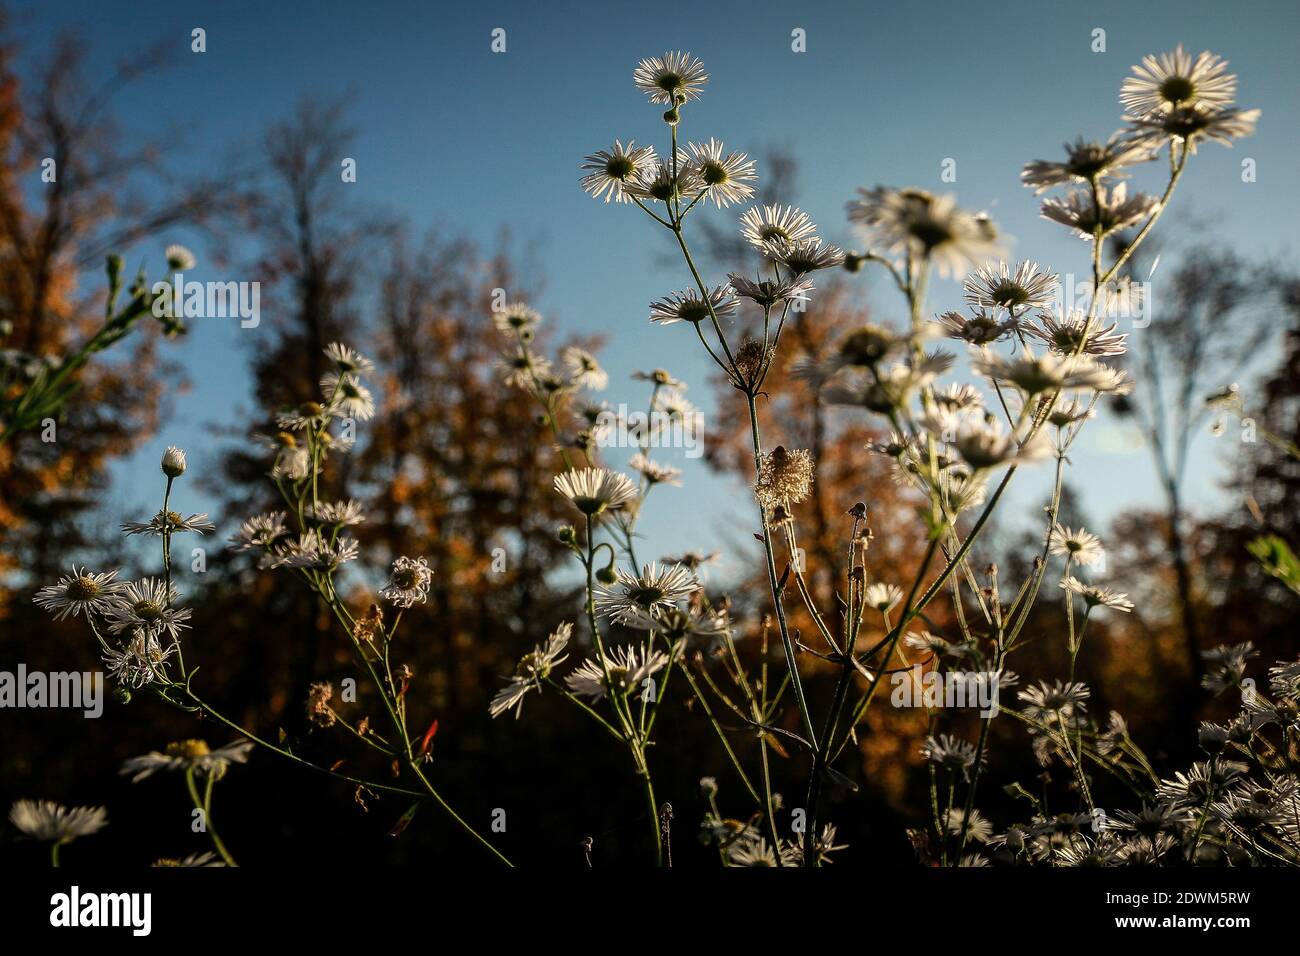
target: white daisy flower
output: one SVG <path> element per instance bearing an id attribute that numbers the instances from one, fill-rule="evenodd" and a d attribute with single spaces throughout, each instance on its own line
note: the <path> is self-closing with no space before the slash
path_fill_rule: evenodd
<path id="1" fill-rule="evenodd" d="M 689 421 L 695 419 L 701 414 L 693 403 L 684 396 L 680 387 L 664 387 L 655 396 L 653 404 L 653 411 L 660 413 L 671 421 Z"/>
<path id="2" fill-rule="evenodd" d="M 167 744 L 164 752 L 153 752 L 126 760 L 118 772 L 123 775 L 132 774 L 131 783 L 138 782 L 160 771 L 193 771 L 218 780 L 222 778 L 233 763 L 245 764 L 254 745 L 250 740 L 239 740 L 213 751 L 203 740 L 188 739 Z"/>
<path id="3" fill-rule="evenodd" d="M 987 843 L 993 835 L 993 824 L 981 814 L 978 809 L 973 809 L 968 818 L 963 809 L 954 807 L 948 810 L 944 816 L 944 824 L 949 833 L 958 837 L 964 830 L 968 839 L 978 843 Z"/>
<path id="4" fill-rule="evenodd" d="M 1082 349 L 1083 353 L 1095 355 L 1118 355 L 1126 352 L 1127 333 L 1117 333 L 1118 323 L 1114 323 L 1108 328 L 1101 328 L 1100 323 L 1093 321 L 1084 345 L 1084 332 L 1089 326 L 1088 314 L 1079 310 L 1069 310 L 1061 317 L 1047 313 L 1039 313 L 1037 324 L 1029 323 L 1022 326 L 1025 333 L 1046 343 L 1051 350 L 1061 355 L 1074 355 Z"/>
<path id="5" fill-rule="evenodd" d="M 672 466 L 654 462 L 643 453 L 638 452 L 628 461 L 628 467 L 640 473 L 650 485 L 665 484 L 678 486 L 682 484 L 680 478 L 682 473 L 680 469 Z"/>
<path id="6" fill-rule="evenodd" d="M 1081 683 L 1062 682 L 1058 680 L 1053 685 L 1043 681 L 1018 693 L 1016 697 L 1026 703 L 1025 712 L 1037 721 L 1058 715 L 1068 717 L 1078 712 L 1086 711 L 1086 702 L 1090 695 L 1090 691 L 1086 685 Z"/>
<path id="7" fill-rule="evenodd" d="M 1138 193 L 1131 198 L 1127 197 L 1127 183 L 1119 183 L 1108 192 L 1105 187 L 1098 186 L 1096 205 L 1089 190 L 1076 190 L 1063 199 L 1050 198 L 1042 204 L 1041 213 L 1043 217 L 1074 229 L 1080 238 L 1091 240 L 1095 238 L 1097 229 L 1104 236 L 1137 223 L 1155 212 L 1161 204 L 1157 198 Z"/>
<path id="8" fill-rule="evenodd" d="M 753 183 L 757 182 L 756 164 L 741 152 L 733 152 L 723 155 L 723 143 L 711 138 L 707 144 L 688 144 L 692 155 L 692 173 L 708 191 L 707 196 L 720 208 L 749 199 L 754 193 Z"/>
<path id="9" fill-rule="evenodd" d="M 1149 148 L 1157 149 L 1173 139 L 1183 142 L 1191 153 L 1195 154 L 1202 140 L 1211 140 L 1230 147 L 1234 139 L 1253 135 L 1261 113 L 1259 109 L 1242 110 L 1231 108 L 1213 110 L 1187 106 L 1168 113 L 1157 112 L 1129 120 L 1133 141 Z"/>
<path id="10" fill-rule="evenodd" d="M 107 614 L 109 631 L 116 634 L 125 631 L 142 630 L 152 635 L 168 634 L 174 642 L 178 637 L 180 630 L 188 628 L 186 622 L 193 614 L 189 608 L 180 609 L 173 606 L 180 596 L 175 584 L 169 586 L 161 578 L 145 578 L 138 581 L 126 584 Z"/>
<path id="11" fill-rule="evenodd" d="M 760 252 L 767 253 L 769 243 L 795 243 L 815 237 L 816 227 L 807 214 L 794 207 L 776 204 L 753 207 L 742 214 L 739 221 L 743 237 Z"/>
<path id="12" fill-rule="evenodd" d="M 670 52 L 661 56 L 642 59 L 634 71 L 633 79 L 638 88 L 645 92 L 652 103 L 673 106 L 689 100 L 697 99 L 708 78 L 701 61 L 688 53 Z"/>
<path id="13" fill-rule="evenodd" d="M 356 375 L 350 373 L 328 372 L 322 378 L 320 384 L 323 395 L 331 409 L 335 409 L 343 416 L 365 421 L 373 417 L 375 410 L 374 399 L 369 389 L 362 385 Z"/>
<path id="14" fill-rule="evenodd" d="M 355 560 L 359 557 L 359 546 L 355 539 L 345 536 L 338 537 L 331 541 L 329 536 L 323 535 L 315 528 L 290 540 L 278 544 L 268 562 L 269 567 L 303 569 L 309 568 L 331 571 L 348 562 Z"/>
<path id="15" fill-rule="evenodd" d="M 1127 594 L 1108 588 L 1085 583 L 1072 576 L 1067 576 L 1059 583 L 1061 588 L 1082 598 L 1089 607 L 1101 606 L 1127 613 L 1132 611 L 1135 606 Z"/>
<path id="16" fill-rule="evenodd" d="M 739 839 L 729 846 L 726 852 L 727 865 L 733 867 L 767 868 L 780 866 L 776 853 L 763 836 L 758 836 L 751 839 Z"/>
<path id="17" fill-rule="evenodd" d="M 1036 160 L 1025 165 L 1020 175 L 1022 183 L 1039 194 L 1056 185 L 1086 184 L 1104 177 L 1125 177 L 1124 169 L 1129 166 L 1154 159 L 1156 154 L 1150 145 L 1124 137 L 1117 133 L 1104 144 L 1079 138 L 1073 143 L 1064 144 L 1067 159 L 1063 162 Z"/>
<path id="18" fill-rule="evenodd" d="M 626 189 L 629 194 L 639 199 L 667 203 L 673 200 L 693 197 L 703 189 L 705 184 L 698 176 L 694 165 L 683 150 L 679 149 L 676 175 L 672 171 L 671 161 L 662 162 L 656 166 L 648 167 L 638 174 L 635 180 L 627 184 Z"/>
<path id="19" fill-rule="evenodd" d="M 656 562 L 644 566 L 640 575 L 634 575 L 622 569 L 617 570 L 618 582 L 614 589 L 598 589 L 595 595 L 595 605 L 598 613 L 617 622 L 625 615 L 632 615 L 639 611 L 651 613 L 658 609 L 666 609 L 690 596 L 701 587 L 693 572 L 682 566 L 661 566 Z"/>
<path id="20" fill-rule="evenodd" d="M 665 325 L 683 321 L 694 324 L 709 319 L 711 306 L 714 314 L 719 318 L 734 313 L 738 304 L 737 300 L 729 294 L 728 286 L 719 286 L 709 291 L 707 300 L 693 289 L 672 293 L 650 304 L 649 321 Z"/>
<path id="21" fill-rule="evenodd" d="M 267 551 L 289 532 L 286 526 L 287 516 L 285 512 L 268 512 L 248 518 L 242 523 L 238 532 L 229 539 L 233 550 L 241 552 L 252 551 Z"/>
<path id="22" fill-rule="evenodd" d="M 565 683 L 574 694 L 595 701 L 603 699 L 612 687 L 614 693 L 621 695 L 639 692 L 644 682 L 668 663 L 668 655 L 658 650 L 649 651 L 636 646 L 620 647 L 606 656 L 604 665 L 597 659 L 589 658 L 565 678 Z M 609 687 L 606 686 L 605 669 L 609 671 Z"/>
<path id="23" fill-rule="evenodd" d="M 283 432 L 279 435 L 281 442 L 269 442 L 277 451 L 269 474 L 273 478 L 278 479 L 283 478 L 296 481 L 306 478 L 311 472 L 311 458 L 306 447 L 298 444 L 291 434 Z"/>
<path id="24" fill-rule="evenodd" d="M 875 583 L 866 587 L 863 593 L 864 605 L 882 613 L 887 612 L 897 605 L 903 598 L 902 589 L 895 585 L 884 583 Z"/>
<path id="25" fill-rule="evenodd" d="M 183 272 L 195 268 L 197 260 L 193 253 L 185 246 L 178 244 L 172 244 L 167 246 L 164 253 L 169 269 L 174 272 Z"/>
<path id="26" fill-rule="evenodd" d="M 59 844 L 68 843 L 75 839 L 96 833 L 109 824 L 105 807 L 78 807 L 68 808 L 49 800 L 39 801 L 20 799 L 12 805 L 8 820 L 19 830 L 34 839 Z"/>
<path id="27" fill-rule="evenodd" d="M 506 334 L 519 334 L 530 333 L 541 321 L 541 314 L 523 302 L 513 302 L 505 305 L 500 309 L 493 312 L 493 320 L 498 330 Z"/>
<path id="28" fill-rule="evenodd" d="M 1013 383 L 1027 394 L 1034 395 L 1061 389 L 1102 389 L 1114 385 L 1114 371 L 1084 355 L 1078 357 L 1057 355 L 1050 352 L 1038 357 L 1030 355 L 1010 358 L 995 354 L 981 355 L 974 358 L 971 363 L 973 370 L 992 379 Z"/>
<path id="29" fill-rule="evenodd" d="M 356 350 L 340 342 L 333 342 L 324 349 L 324 354 L 334 363 L 341 374 L 370 375 L 375 371 L 374 363 Z"/>
<path id="30" fill-rule="evenodd" d="M 1016 331 L 1018 324 L 1014 319 L 999 319 L 985 308 L 971 308 L 969 317 L 957 311 L 950 311 L 938 316 L 938 323 L 947 337 L 964 341 L 975 346 L 986 346 L 1008 337 Z"/>
<path id="31" fill-rule="evenodd" d="M 534 388 L 536 381 L 544 379 L 551 375 L 551 364 L 545 357 L 520 351 L 517 355 L 503 357 L 497 364 L 501 372 L 503 383 L 509 386 L 527 389 Z"/>
<path id="32" fill-rule="evenodd" d="M 37 591 L 32 601 L 54 615 L 55 621 L 82 614 L 89 618 L 91 613 L 105 614 L 112 608 L 126 586 L 125 582 L 114 581 L 119 571 L 93 572 L 73 565 L 70 574 L 61 577 L 57 584 L 43 587 Z"/>
<path id="33" fill-rule="evenodd" d="M 1104 549 L 1098 536 L 1080 527 L 1076 530 L 1057 523 L 1053 528 L 1049 537 L 1049 553 L 1070 557 L 1074 563 L 1089 567 L 1093 566 L 1104 559 Z"/>
<path id="34" fill-rule="evenodd" d="M 848 848 L 847 844 L 835 844 L 837 829 L 834 824 L 828 823 L 823 826 L 820 836 L 814 836 L 813 849 L 818 865 L 834 863 L 831 853 Z M 804 858 L 802 836 L 784 844 L 781 851 L 781 860 L 786 867 L 802 867 Z"/>
<path id="35" fill-rule="evenodd" d="M 564 349 L 561 358 L 568 372 L 570 385 L 575 388 L 586 388 L 592 390 L 602 390 L 608 385 L 609 377 L 591 353 L 579 347 L 573 346 Z"/>
<path id="36" fill-rule="evenodd" d="M 620 141 L 616 140 L 611 150 L 602 150 L 585 157 L 581 169 L 591 171 L 581 179 L 582 189 L 598 199 L 603 198 L 605 203 L 612 201 L 619 203 L 631 202 L 632 198 L 626 187 L 637 181 L 641 174 L 656 167 L 658 160 L 653 146 L 635 148 L 634 141 L 630 141 L 625 148 Z"/>
<path id="37" fill-rule="evenodd" d="M 965 299 L 973 305 L 1002 308 L 1011 311 L 1030 308 L 1042 308 L 1049 304 L 1059 286 L 1059 279 L 1057 275 L 1039 267 L 1035 261 L 1021 261 L 1013 273 L 1006 262 L 1002 260 L 996 267 L 986 266 L 969 275 L 964 282 Z"/>
<path id="38" fill-rule="evenodd" d="M 697 607 L 693 604 L 686 608 L 657 606 L 649 611 L 639 606 L 631 607 L 617 619 L 622 626 L 641 631 L 654 631 L 667 639 L 670 643 L 691 638 L 707 640 L 721 636 L 730 630 L 730 622 L 725 612 Z"/>
<path id="39" fill-rule="evenodd" d="M 366 519 L 362 505 L 355 498 L 333 502 L 320 502 L 313 506 L 309 504 L 305 509 L 305 516 L 322 524 L 340 527 L 349 527 L 363 523 Z"/>
<path id="40" fill-rule="evenodd" d="M 1120 100 L 1130 116 L 1139 117 L 1159 111 L 1167 112 L 1186 107 L 1220 109 L 1232 106 L 1236 91 L 1237 76 L 1227 73 L 1227 61 L 1206 50 L 1194 58 L 1180 45 L 1173 52 L 1143 57 L 1142 63 L 1132 67 L 1133 76 L 1126 78 L 1121 88 Z"/>
<path id="41" fill-rule="evenodd" d="M 1051 453 L 1050 443 L 1040 430 L 1032 439 L 1026 440 L 1015 432 L 1004 430 L 1000 420 L 969 417 L 958 427 L 954 443 L 962 458 L 975 470 L 993 468 L 1006 464 L 1016 464 L 1039 460 Z"/>
<path id="42" fill-rule="evenodd" d="M 968 777 L 969 770 L 974 767 L 978 751 L 973 744 L 948 734 L 944 734 L 937 737 L 928 736 L 920 752 L 927 761 L 953 774 L 960 773 L 964 779 Z"/>
<path id="43" fill-rule="evenodd" d="M 184 532 L 193 532 L 204 534 L 215 531 L 215 526 L 209 519 L 206 513 L 192 514 L 183 518 L 179 513 L 170 511 L 165 514 L 161 511 L 148 522 L 124 522 L 121 526 L 124 536 L 146 534 L 160 537 L 165 534 L 174 534 Z"/>
<path id="44" fill-rule="evenodd" d="M 554 489 L 568 499 L 584 514 L 593 517 L 607 510 L 620 510 L 638 497 L 636 485 L 624 475 L 598 466 L 565 471 L 554 478 Z"/>
<path id="45" fill-rule="evenodd" d="M 778 239 L 767 244 L 763 251 L 771 259 L 781 263 L 795 276 L 801 276 L 811 272 L 841 265 L 844 260 L 844 253 L 837 247 L 823 243 L 818 237 L 790 242 Z"/>
<path id="46" fill-rule="evenodd" d="M 945 277 L 959 274 L 977 263 L 996 257 L 1000 251 L 997 230 L 988 217 L 967 212 L 957 207 L 954 196 L 937 196 L 916 188 L 898 189 L 877 186 L 874 190 L 859 189 L 859 198 L 848 203 L 848 219 L 862 225 L 873 244 L 888 252 L 900 255 L 913 254 L 929 259 L 940 275 Z"/>
<path id="47" fill-rule="evenodd" d="M 767 310 L 781 304 L 808 300 L 813 287 L 811 281 L 800 278 L 789 278 L 781 280 L 767 279 L 752 280 L 739 273 L 730 273 L 728 277 L 731 287 L 738 295 L 751 300 Z"/>

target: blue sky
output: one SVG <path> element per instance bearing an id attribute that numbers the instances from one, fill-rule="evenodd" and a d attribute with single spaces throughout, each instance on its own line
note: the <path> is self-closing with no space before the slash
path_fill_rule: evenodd
<path id="1" fill-rule="evenodd" d="M 1294 43 L 1300 7 L 1291 2 L 1226 4 L 1205 2 L 983 3 L 596 3 L 116 2 L 65 0 L 59 4 L 18 5 L 17 32 L 29 57 L 62 28 L 80 28 L 90 43 L 91 74 L 160 37 L 176 42 L 176 66 L 144 78 L 116 101 L 126 128 L 141 130 L 161 120 L 184 130 L 170 165 L 190 170 L 256 147 L 261 129 L 306 94 L 350 95 L 357 128 L 355 202 L 405 212 L 419 228 L 434 223 L 490 242 L 502 225 L 539 242 L 543 313 L 561 328 L 605 334 L 611 403 L 644 400 L 627 376 L 637 368 L 667 367 L 693 385 L 691 396 L 708 408 L 708 362 L 684 328 L 650 328 L 645 304 L 688 283 L 680 270 L 655 265 L 663 238 L 637 210 L 592 202 L 576 185 L 581 157 L 618 137 L 662 144 L 663 123 L 630 82 L 636 60 L 674 48 L 702 57 L 711 77 L 704 98 L 687 112 L 682 135 L 756 152 L 772 142 L 789 146 L 801 160 L 800 192 L 789 200 L 809 212 L 832 243 L 855 245 L 842 211 L 857 186 L 881 183 L 955 191 L 964 207 L 988 210 L 1014 240 L 1011 252 L 1068 273 L 1085 271 L 1087 246 L 1038 216 L 1037 204 L 1017 179 L 1026 160 L 1057 157 L 1062 142 L 1079 134 L 1102 138 L 1119 126 L 1118 88 L 1133 62 L 1178 44 L 1221 53 L 1240 77 L 1238 103 L 1264 109 L 1259 132 L 1233 149 L 1205 146 L 1185 176 L 1174 204 L 1212 219 L 1221 238 L 1246 255 L 1294 258 L 1300 130 L 1294 101 L 1300 74 Z M 159 451 L 167 443 L 187 444 L 202 463 L 206 422 L 231 421 L 248 394 L 247 357 L 278 317 L 264 313 L 262 330 L 241 330 L 234 322 L 198 321 L 190 338 L 170 351 L 193 383 L 156 439 L 116 471 L 114 506 L 145 511 Z M 1102 419 L 1084 432 L 1072 475 L 1096 524 L 1157 494 L 1147 455 L 1116 423 Z M 651 498 L 645 554 L 720 547 L 730 488 L 695 462 L 683 462 L 688 484 Z M 1206 437 L 1197 443 L 1189 496 L 1195 508 L 1220 507 L 1223 446 Z M 862 281 L 863 297 L 882 319 L 903 318 L 891 289 L 879 277 Z M 1027 508 L 1044 494 L 1047 474 L 1018 476 L 1012 497 Z M 953 285 L 940 283 L 930 297 L 936 311 L 960 305 Z M 188 52 L 193 27 L 207 32 L 207 53 Z M 1241 183 L 1239 162 L 1256 159 L 1258 182 Z M 506 29 L 507 53 L 490 52 L 490 32 Z M 957 182 L 940 183 L 941 162 L 956 159 Z M 791 52 L 791 30 L 806 30 L 807 53 Z M 1157 190 L 1158 169 L 1135 176 L 1134 185 Z M 1095 27 L 1107 32 L 1106 53 L 1089 49 Z M 732 223 L 739 209 L 700 213 Z M 193 278 L 256 279 L 195 271 Z"/>

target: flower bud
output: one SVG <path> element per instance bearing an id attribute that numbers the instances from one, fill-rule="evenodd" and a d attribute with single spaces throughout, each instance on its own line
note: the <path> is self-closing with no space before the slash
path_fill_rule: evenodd
<path id="1" fill-rule="evenodd" d="M 161 464 L 162 472 L 170 479 L 178 478 L 185 472 L 187 465 L 185 452 L 175 446 L 168 446 L 162 457 Z"/>

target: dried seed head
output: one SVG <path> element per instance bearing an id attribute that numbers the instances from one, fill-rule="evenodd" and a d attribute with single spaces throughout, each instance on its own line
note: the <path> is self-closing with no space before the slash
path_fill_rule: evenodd
<path id="1" fill-rule="evenodd" d="M 763 343 L 756 340 L 750 339 L 742 343 L 737 350 L 734 358 L 737 369 L 746 382 L 754 382 L 767 357 L 772 351 L 770 347 L 765 349 Z"/>
<path id="2" fill-rule="evenodd" d="M 790 452 L 782 446 L 778 446 L 763 459 L 755 484 L 755 491 L 761 505 L 770 512 L 779 504 L 797 503 L 806 499 L 811 492 L 814 475 L 814 462 L 808 450 L 797 449 Z"/>
<path id="3" fill-rule="evenodd" d="M 333 688 L 330 682 L 318 682 L 310 684 L 306 710 L 308 720 L 317 726 L 324 728 L 332 727 L 337 719 L 329 703 L 333 696 Z"/>

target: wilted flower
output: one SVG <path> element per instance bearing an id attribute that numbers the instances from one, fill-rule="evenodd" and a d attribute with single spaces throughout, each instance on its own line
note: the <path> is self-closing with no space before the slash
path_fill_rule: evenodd
<path id="1" fill-rule="evenodd" d="M 494 697 L 489 707 L 489 714 L 494 718 L 513 709 L 517 719 L 521 713 L 523 699 L 530 690 L 539 689 L 542 680 L 546 679 L 554 668 L 566 659 L 564 653 L 572 634 L 573 624 L 566 622 L 560 625 L 543 644 L 538 645 L 518 662 L 511 680 Z"/>
<path id="2" fill-rule="evenodd" d="M 166 662 L 177 650 L 175 639 L 164 649 L 157 632 L 139 628 L 133 631 L 123 647 L 107 647 L 102 656 L 108 676 L 126 688 L 135 689 L 167 681 Z"/>
<path id="3" fill-rule="evenodd" d="M 380 597 L 400 608 L 410 608 L 416 603 L 422 603 L 426 601 L 433 574 L 424 557 L 414 559 L 401 555 L 393 563 L 389 582 L 379 593 Z"/>
<path id="4" fill-rule="evenodd" d="M 307 718 L 311 723 L 319 727 L 326 728 L 332 727 L 338 718 L 330 705 L 334 693 L 332 684 L 328 682 L 315 682 L 310 685 L 306 707 Z"/>

